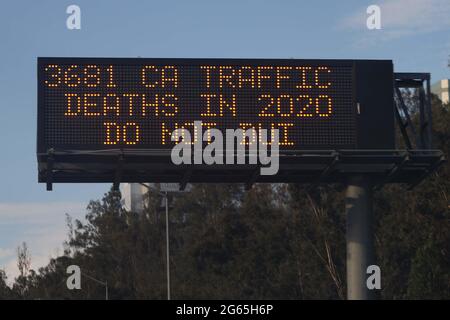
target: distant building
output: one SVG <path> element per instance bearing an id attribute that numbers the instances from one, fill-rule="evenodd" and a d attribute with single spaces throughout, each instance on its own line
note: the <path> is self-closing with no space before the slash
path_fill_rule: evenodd
<path id="1" fill-rule="evenodd" d="M 123 207 L 128 211 L 134 212 L 139 214 L 143 213 L 145 200 L 145 195 L 148 190 L 145 186 L 139 183 L 126 183 L 122 184 L 121 183 L 122 203 Z"/>
<path id="2" fill-rule="evenodd" d="M 149 188 L 153 190 L 153 192 L 160 192 L 158 191 L 171 193 L 179 192 L 179 183 L 162 183 L 158 184 L 152 183 L 145 183 L 144 185 L 140 183 L 124 183 L 120 185 L 122 197 L 122 204 L 124 208 L 128 211 L 134 212 L 140 214 L 144 211 L 146 198 L 145 196 L 149 189 Z M 189 192 L 192 188 L 192 184 L 188 184 L 183 192 Z M 164 206 L 164 202 L 162 201 L 160 206 Z"/>
<path id="3" fill-rule="evenodd" d="M 437 95 L 441 100 L 444 104 L 448 104 L 450 99 L 449 100 L 450 92 L 450 80 L 448 79 L 443 79 L 438 82 L 432 85 L 431 88 L 431 92 Z"/>

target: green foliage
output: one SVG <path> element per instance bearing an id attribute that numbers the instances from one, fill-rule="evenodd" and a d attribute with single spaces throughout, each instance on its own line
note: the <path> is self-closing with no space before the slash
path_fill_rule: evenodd
<path id="1" fill-rule="evenodd" d="M 7 277 L 4 271 L 0 269 L 0 300 L 12 299 L 13 298 L 13 294 L 11 289 L 8 287 L 7 282 Z"/>
<path id="2" fill-rule="evenodd" d="M 376 208 L 378 261 L 383 272 L 382 283 L 382 297 L 388 299 L 401 299 L 408 298 L 421 299 L 450 298 L 450 284 L 448 280 L 450 275 L 450 224 L 449 207 L 450 175 L 448 163 L 445 163 L 440 169 L 429 177 L 412 191 L 408 191 L 397 185 L 388 186 L 376 194 L 375 202 Z M 447 158 L 449 154 L 450 129 L 449 131 L 450 115 L 447 108 L 440 107 L 440 103 L 435 100 L 433 104 L 434 125 L 433 139 L 436 149 L 443 150 Z"/>
<path id="3" fill-rule="evenodd" d="M 206 185 L 198 184 L 189 192 L 170 198 L 170 226 L 172 298 L 180 299 L 344 299 L 346 294 L 345 281 L 345 234 L 344 189 L 340 185 L 320 186 L 310 190 L 301 185 L 257 185 L 250 191 L 245 191 L 241 185 Z M 148 206 L 141 215 L 123 210 L 120 203 L 120 193 L 111 191 L 100 201 L 93 201 L 89 204 L 85 221 L 68 219 L 69 234 L 64 255 L 50 261 L 48 265 L 37 272 L 28 270 L 16 279 L 12 289 L 7 287 L 4 273 L 0 272 L 0 298 L 53 299 L 105 299 L 105 287 L 89 278 L 108 282 L 110 299 L 166 299 L 165 212 L 161 204 L 161 197 L 155 192 L 148 193 Z M 449 168 L 447 163 L 413 191 L 407 191 L 403 186 L 389 185 L 374 194 L 377 261 L 382 271 L 382 284 L 381 297 L 387 299 L 450 299 L 450 237 L 449 196 L 450 183 Z M 449 112 L 434 101 L 434 143 L 449 156 Z M 66 267 L 73 264 L 80 266 L 82 274 L 82 290 L 68 290 L 66 286 Z"/>

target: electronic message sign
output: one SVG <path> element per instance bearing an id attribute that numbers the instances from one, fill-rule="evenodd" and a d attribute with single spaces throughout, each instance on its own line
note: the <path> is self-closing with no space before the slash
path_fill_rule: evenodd
<path id="1" fill-rule="evenodd" d="M 176 128 L 193 129 L 194 121 L 202 121 L 203 128 L 232 129 L 279 129 L 281 150 L 353 149 L 393 148 L 392 61 L 264 59 L 172 59 L 120 58 L 38 58 L 38 150 L 45 153 L 49 148 L 65 150 L 130 149 L 170 149 L 174 144 L 169 137 Z"/>
<path id="2" fill-rule="evenodd" d="M 309 60 L 287 59 L 182 59 L 130 58 L 38 58 L 38 104 L 37 149 L 39 180 L 50 186 L 52 182 L 198 182 L 241 182 L 251 180 L 267 182 L 298 182 L 315 181 L 334 160 L 333 150 L 341 152 L 348 150 L 367 156 L 366 151 L 394 150 L 393 64 L 388 60 Z M 245 164 L 175 164 L 169 155 L 176 142 L 172 141 L 171 135 L 177 128 L 190 131 L 194 148 L 199 136 L 204 147 L 211 142 L 197 132 L 215 128 L 224 133 L 229 129 L 241 129 L 279 133 L 279 171 L 275 175 L 256 177 L 254 165 L 249 162 Z M 243 134 L 240 145 L 269 145 L 271 140 L 246 139 Z M 327 179 L 342 179 L 334 174 Z M 324 152 L 330 157 L 321 157 Z"/>

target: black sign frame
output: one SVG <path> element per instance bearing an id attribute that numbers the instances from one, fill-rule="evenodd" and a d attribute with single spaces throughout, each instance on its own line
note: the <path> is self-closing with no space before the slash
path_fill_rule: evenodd
<path id="1" fill-rule="evenodd" d="M 392 61 L 388 60 L 334 60 L 320 59 L 314 60 L 306 59 L 213 59 L 127 58 L 38 58 L 38 122 L 37 126 L 38 132 L 37 149 L 39 153 L 44 153 L 51 149 L 74 150 L 87 150 L 110 149 L 112 146 L 67 145 L 60 145 L 56 146 L 47 144 L 45 140 L 45 113 L 45 104 L 42 66 L 50 64 L 114 64 L 119 65 L 162 64 L 185 65 L 200 64 L 217 65 L 221 64 L 238 65 L 247 65 L 251 66 L 264 64 L 290 66 L 295 66 L 300 64 L 309 65 L 352 66 L 353 72 L 353 88 L 352 107 L 354 111 L 357 141 L 355 145 L 342 145 L 337 147 L 332 145 L 321 145 L 316 148 L 321 149 L 394 149 L 394 144 L 393 83 L 393 70 Z M 145 149 L 145 145 L 132 146 L 131 149 Z M 377 129 L 374 123 L 383 123 L 382 127 Z M 310 144 L 308 149 L 315 150 L 316 146 Z"/>
<path id="2" fill-rule="evenodd" d="M 104 182 L 179 182 L 184 183 L 188 181 L 197 182 L 301 182 L 308 183 L 320 181 L 342 181 L 349 172 L 371 172 L 378 173 L 380 162 L 387 162 L 385 170 L 392 165 L 392 154 L 395 150 L 394 97 L 393 89 L 394 78 L 392 60 L 271 59 L 233 59 L 107 58 L 47 58 L 38 58 L 38 97 L 37 150 L 39 182 L 46 182 L 48 186 L 55 182 Z M 254 173 L 259 172 L 258 165 L 173 165 L 170 159 L 170 149 L 154 149 L 117 147 L 93 148 L 85 145 L 57 146 L 47 144 L 44 138 L 45 111 L 42 66 L 48 64 L 83 64 L 99 62 L 113 64 L 154 64 L 159 63 L 183 65 L 198 64 L 210 64 L 250 65 L 265 64 L 277 65 L 320 64 L 352 66 L 353 91 L 352 102 L 356 124 L 356 144 L 349 148 L 322 145 L 320 149 L 294 150 L 280 150 L 280 169 L 278 174 L 273 176 L 261 176 Z M 352 154 L 344 162 L 342 154 Z M 364 159 L 362 167 L 358 159 Z M 333 175 L 325 174 L 333 170 Z M 333 167 L 339 162 L 338 168 Z"/>

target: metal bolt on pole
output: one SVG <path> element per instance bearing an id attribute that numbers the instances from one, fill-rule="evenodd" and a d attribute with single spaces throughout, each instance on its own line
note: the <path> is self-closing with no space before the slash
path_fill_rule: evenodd
<path id="1" fill-rule="evenodd" d="M 366 285 L 367 277 L 366 271 L 368 266 L 373 264 L 374 260 L 373 229 L 372 223 L 373 219 L 372 198 L 372 188 L 369 177 L 362 175 L 358 175 L 350 178 L 347 185 L 346 194 L 346 207 L 347 229 L 346 239 L 347 245 L 347 298 L 350 300 L 366 300 L 373 299 L 373 295 Z"/>

